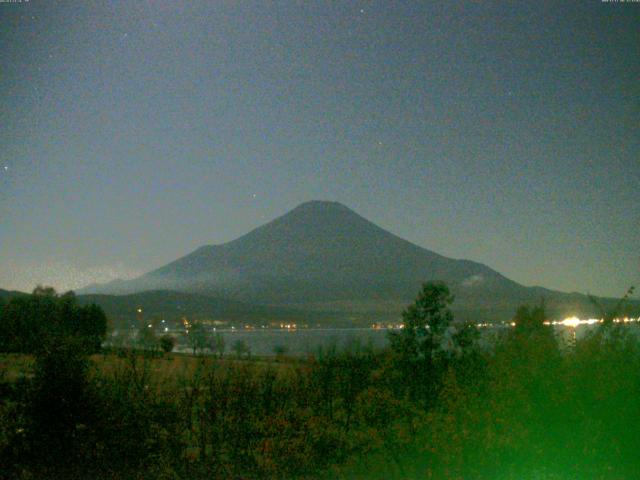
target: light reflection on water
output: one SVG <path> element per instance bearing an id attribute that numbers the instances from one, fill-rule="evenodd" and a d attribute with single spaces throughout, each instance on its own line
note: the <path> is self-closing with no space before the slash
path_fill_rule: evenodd
<path id="1" fill-rule="evenodd" d="M 251 354 L 262 356 L 274 355 L 277 350 L 284 347 L 286 355 L 303 356 L 329 350 L 341 351 L 348 350 L 354 351 L 371 348 L 378 349 L 386 347 L 389 343 L 388 333 L 392 329 L 356 328 L 311 328 L 289 329 L 256 329 L 247 330 L 241 329 L 219 329 L 213 333 L 223 335 L 226 355 L 233 354 L 233 344 L 241 340 L 250 348 Z M 592 319 L 582 320 L 571 317 L 562 321 L 544 322 L 557 332 L 559 339 L 569 343 L 581 338 L 588 332 L 598 327 L 601 321 Z M 479 324 L 480 346 L 484 348 L 490 348 L 500 336 L 514 327 L 512 322 L 502 324 Z M 183 332 L 172 330 L 168 332 L 179 341 L 173 351 L 191 353 Z M 638 319 L 622 319 L 617 322 L 633 328 L 636 333 L 640 334 Z"/>
<path id="2" fill-rule="evenodd" d="M 286 347 L 288 355 L 305 355 L 318 353 L 319 349 L 354 350 L 365 348 L 381 349 L 389 345 L 388 330 L 384 329 L 358 328 L 342 328 L 338 329 L 305 329 L 291 330 L 267 329 L 263 330 L 259 329 L 249 331 L 239 330 L 228 330 L 220 332 L 224 338 L 226 346 L 226 352 L 230 354 L 233 343 L 242 339 L 250 348 L 253 355 L 273 355 L 276 348 L 282 346 Z M 599 325 L 592 323 L 582 323 L 572 327 L 559 322 L 552 325 L 560 339 L 567 341 L 583 337 L 586 333 L 595 329 Z M 511 328 L 511 323 L 480 328 L 480 345 L 487 348 L 501 335 L 505 333 Z M 176 351 L 188 351 L 187 345 L 180 345 Z"/>

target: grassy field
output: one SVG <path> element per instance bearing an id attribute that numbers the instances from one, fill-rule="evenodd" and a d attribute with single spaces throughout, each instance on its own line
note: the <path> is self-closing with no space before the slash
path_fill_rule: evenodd
<path id="1" fill-rule="evenodd" d="M 229 355 L 221 359 L 213 356 L 201 356 L 182 353 L 165 353 L 151 356 L 140 352 L 135 355 L 136 364 L 144 367 L 156 383 L 169 386 L 175 383 L 176 379 L 192 377 L 197 369 L 210 368 L 212 364 L 229 367 L 236 367 L 240 365 L 249 365 L 254 367 L 273 368 L 283 372 L 291 370 L 295 366 L 304 363 L 305 359 L 289 357 L 263 357 L 255 356 L 239 359 Z M 0 382 L 13 383 L 25 378 L 29 379 L 33 377 L 34 371 L 34 355 L 20 354 L 0 354 Z M 90 355 L 90 372 L 94 375 L 112 375 L 132 366 L 132 356 L 113 353 L 105 353 Z"/>

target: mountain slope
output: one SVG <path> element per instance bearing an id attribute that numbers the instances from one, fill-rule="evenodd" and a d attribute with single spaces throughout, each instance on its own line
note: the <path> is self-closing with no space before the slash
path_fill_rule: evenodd
<path id="1" fill-rule="evenodd" d="M 221 291 L 234 297 L 251 297 L 262 301 L 291 302 L 315 300 L 332 300 L 357 297 L 394 298 L 398 289 L 404 290 L 405 285 L 432 279 L 441 279 L 452 284 L 489 282 L 496 285 L 503 284 L 511 287 L 518 285 L 485 266 L 471 261 L 450 259 L 410 243 L 380 228 L 339 203 L 314 201 L 302 204 L 287 214 L 231 242 L 201 247 L 190 254 L 132 281 L 120 281 L 109 286 L 120 292 L 145 290 L 152 288 L 167 288 L 188 291 Z"/>
<path id="2" fill-rule="evenodd" d="M 259 325 L 277 322 L 298 322 L 302 319 L 314 325 L 329 321 L 334 325 L 345 325 L 334 315 L 311 314 L 290 308 L 255 305 L 207 295 L 161 290 L 154 290 L 122 295 L 92 294 L 81 294 L 76 296 L 80 305 L 96 304 L 102 307 L 114 327 L 118 328 L 129 325 L 138 325 L 142 319 L 149 322 L 159 321 L 163 319 L 169 322 L 180 322 L 185 316 L 190 320 L 216 320 L 229 322 L 236 325 L 249 324 Z M 0 307 L 14 298 L 29 296 L 27 292 L 0 290 Z"/>
<path id="3" fill-rule="evenodd" d="M 0 300 L 4 301 L 6 302 L 15 297 L 22 296 L 26 295 L 27 294 L 19 291 L 11 291 L 0 289 Z"/>
<path id="4" fill-rule="evenodd" d="M 96 304 L 103 308 L 109 319 L 116 323 L 136 321 L 139 316 L 136 310 L 141 309 L 145 319 L 150 320 L 164 319 L 168 321 L 177 321 L 187 316 L 190 320 L 211 319 L 247 323 L 266 323 L 300 318 L 301 313 L 294 310 L 282 308 L 255 305 L 197 294 L 171 291 L 154 290 L 134 294 L 122 295 L 87 294 L 78 296 L 78 302 L 83 305 Z"/>
<path id="5" fill-rule="evenodd" d="M 368 221 L 340 203 L 314 201 L 305 203 L 286 214 L 229 243 L 204 246 L 181 258 L 134 280 L 113 282 L 100 288 L 104 293 L 128 293 L 156 289 L 166 289 L 220 296 L 240 301 L 270 305 L 284 305 L 307 309 L 353 312 L 394 312 L 397 316 L 404 305 L 414 297 L 422 282 L 430 280 L 441 280 L 448 283 L 456 295 L 456 309 L 469 317 L 492 315 L 507 318 L 520 303 L 537 301 L 544 297 L 552 309 L 558 307 L 576 313 L 590 307 L 585 296 L 555 292 L 537 287 L 528 288 L 510 280 L 485 265 L 471 261 L 451 259 L 406 241 Z"/>

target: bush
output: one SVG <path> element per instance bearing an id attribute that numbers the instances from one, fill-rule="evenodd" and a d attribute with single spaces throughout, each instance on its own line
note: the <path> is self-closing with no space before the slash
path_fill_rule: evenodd
<path id="1" fill-rule="evenodd" d="M 169 353 L 174 349 L 176 342 L 175 338 L 171 335 L 165 334 L 159 340 L 162 351 L 166 353 Z"/>

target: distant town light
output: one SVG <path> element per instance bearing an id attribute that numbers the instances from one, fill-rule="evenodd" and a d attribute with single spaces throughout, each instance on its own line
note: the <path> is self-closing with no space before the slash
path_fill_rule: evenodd
<path id="1" fill-rule="evenodd" d="M 579 318 L 574 316 L 566 318 L 561 322 L 560 323 L 565 326 L 572 327 L 570 328 L 575 328 L 581 324 L 581 322 Z"/>

